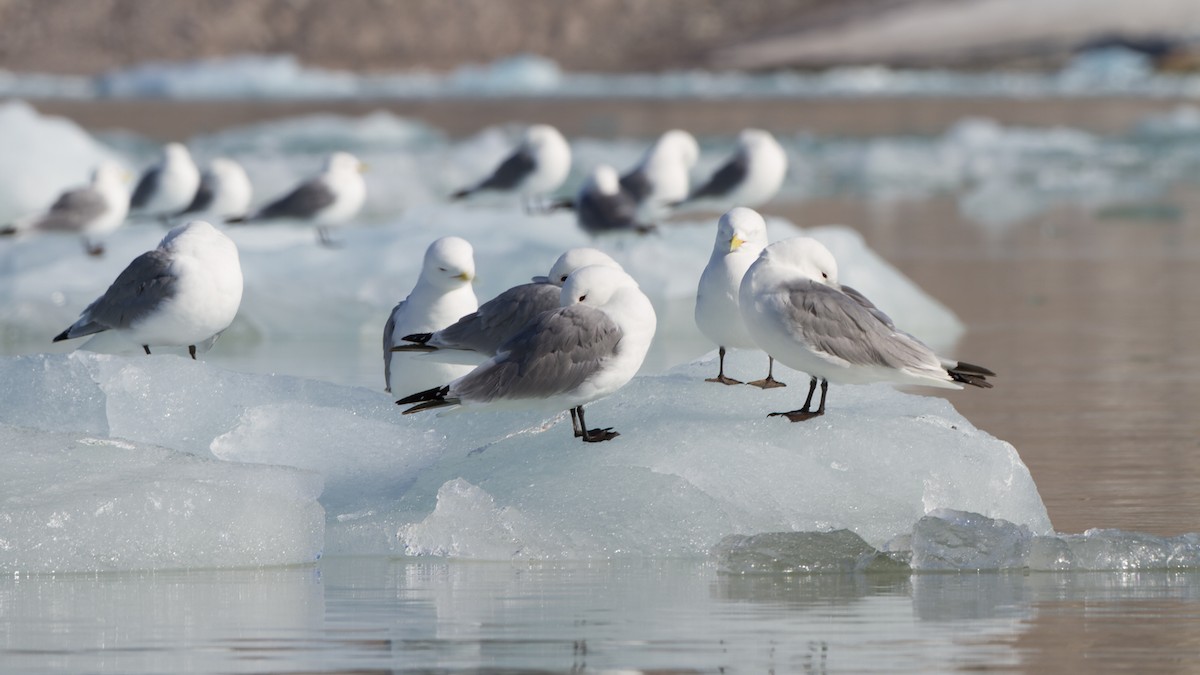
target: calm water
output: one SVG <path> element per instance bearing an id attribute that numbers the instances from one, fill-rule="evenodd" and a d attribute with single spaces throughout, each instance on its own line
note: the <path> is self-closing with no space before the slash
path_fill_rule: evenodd
<path id="1" fill-rule="evenodd" d="M 705 561 L 520 564 L 372 558 L 324 560 L 319 566 L 280 569 L 0 578 L 0 672 L 492 672 L 642 670 L 661 672 L 941 672 L 979 670 L 1022 672 L 1194 672 L 1200 652 L 1200 573 L 984 574 L 869 576 L 726 577 Z M 766 209 L 803 225 L 837 222 L 855 225 L 873 248 L 954 310 L 968 326 L 957 355 L 1000 372 L 996 389 L 948 395 L 973 423 L 1014 444 L 1030 468 L 1058 532 L 1079 532 L 1095 526 L 1171 534 L 1200 531 L 1200 266 L 1200 198 L 1181 188 L 1167 198 L 1180 216 L 1099 218 L 1084 207 L 1064 206 L 1000 231 L 962 221 L 952 197 L 902 202 L 826 200 Z"/>
<path id="2" fill-rule="evenodd" d="M 0 582 L 0 666 L 5 672 L 140 673 L 195 672 L 391 672 L 395 670 L 497 672 L 586 672 L 614 670 L 668 672 L 944 672 L 957 670 L 1185 672 L 1193 668 L 1200 644 L 1200 575 L 1186 574 L 983 575 L 727 577 L 698 562 L 516 564 L 373 559 L 330 559 L 315 567 L 260 570 L 171 572 L 9 579 Z"/>

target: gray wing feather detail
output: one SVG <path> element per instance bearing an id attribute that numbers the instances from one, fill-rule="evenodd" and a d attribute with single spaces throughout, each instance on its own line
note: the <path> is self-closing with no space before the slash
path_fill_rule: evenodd
<path id="1" fill-rule="evenodd" d="M 34 226 L 37 229 L 48 231 L 77 231 L 91 220 L 102 214 L 108 209 L 108 205 L 101 194 L 89 188 L 83 188 L 62 193 L 44 216 L 38 219 Z"/>
<path id="2" fill-rule="evenodd" d="M 156 166 L 145 171 L 141 176 L 130 201 L 130 208 L 137 209 L 144 207 L 149 201 L 157 190 L 161 175 L 162 169 Z"/>
<path id="3" fill-rule="evenodd" d="M 143 254 L 135 259 L 117 278 L 104 294 L 85 309 L 79 321 L 66 331 L 67 337 L 77 337 L 116 328 L 128 328 L 155 310 L 165 301 L 173 297 L 177 290 L 177 277 L 170 273 L 171 257 L 164 251 L 156 249 Z"/>
<path id="4" fill-rule="evenodd" d="M 500 348 L 497 357 L 458 380 L 452 387 L 452 395 L 481 403 L 503 398 L 514 399 L 544 398 L 572 391 L 600 369 L 605 359 L 614 353 L 622 336 L 620 328 L 601 310 L 582 305 L 574 305 L 542 314 Z"/>
<path id="5" fill-rule="evenodd" d="M 405 301 L 401 301 L 395 306 L 390 314 L 384 328 L 382 346 L 383 344 L 383 355 L 385 374 L 385 391 L 390 391 L 390 369 L 392 353 L 392 349 L 395 345 L 393 335 L 395 328 L 395 320 L 396 312 L 403 306 Z"/>
<path id="6" fill-rule="evenodd" d="M 523 150 L 518 150 L 505 159 L 488 178 L 476 186 L 473 190 L 511 190 L 518 186 L 535 168 L 536 164 L 534 158 L 527 152 Z"/>
<path id="7" fill-rule="evenodd" d="M 808 280 L 794 283 L 788 290 L 788 300 L 786 311 L 790 332 L 816 350 L 857 365 L 944 372 L 939 359 L 928 347 L 911 335 L 897 330 L 888 322 L 882 321 L 878 315 L 883 313 L 864 307 L 856 298 L 824 285 Z"/>
<path id="8" fill-rule="evenodd" d="M 305 219 L 311 217 L 322 209 L 334 203 L 336 196 L 324 181 L 318 178 L 307 181 L 298 186 L 286 195 L 260 209 L 253 219 L 279 219 L 286 218 Z"/>
<path id="9" fill-rule="evenodd" d="M 196 193 L 192 201 L 180 214 L 204 212 L 211 206 L 215 198 L 216 177 L 210 172 L 205 172 L 200 183 Z"/>
<path id="10" fill-rule="evenodd" d="M 644 172 L 639 168 L 631 171 L 620 178 L 620 188 L 626 193 L 637 203 L 641 203 L 653 192 L 653 185 Z"/>
<path id="11" fill-rule="evenodd" d="M 876 306 L 860 292 L 853 288 L 845 285 L 840 285 L 840 289 L 847 295 L 860 304 L 871 313 L 879 320 L 890 328 L 895 329 L 894 321 L 885 313 Z"/>
<path id="12" fill-rule="evenodd" d="M 530 283 L 511 288 L 481 305 L 477 311 L 463 317 L 453 324 L 437 332 L 434 341 L 437 347 L 475 351 L 488 356 L 495 355 L 499 347 L 513 337 L 540 314 L 560 307 L 561 288 L 548 283 Z"/>
<path id="13" fill-rule="evenodd" d="M 748 161 L 744 153 L 739 152 L 715 172 L 706 183 L 689 196 L 689 200 L 713 197 L 721 197 L 729 193 L 745 180 L 748 170 Z"/>

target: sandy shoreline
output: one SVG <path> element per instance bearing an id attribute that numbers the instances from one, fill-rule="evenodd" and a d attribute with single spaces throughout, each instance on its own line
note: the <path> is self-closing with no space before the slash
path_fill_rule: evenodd
<path id="1" fill-rule="evenodd" d="M 378 110 L 423 121 L 457 139 L 490 125 L 539 121 L 555 125 L 568 135 L 603 138 L 652 136 L 666 129 L 681 127 L 700 135 L 727 135 L 746 126 L 762 127 L 781 134 L 806 133 L 834 136 L 864 136 L 884 134 L 937 135 L 964 117 L 986 117 L 1010 126 L 1067 126 L 1101 134 L 1122 134 L 1147 115 L 1165 113 L 1183 105 L 1195 105 L 1195 100 L 1180 98 L 1073 97 L 1060 99 L 970 98 L 913 98 L 678 100 L 612 99 L 482 99 L 311 101 L 31 100 L 31 104 L 44 114 L 63 116 L 91 131 L 125 129 L 158 141 L 185 139 L 192 136 L 281 118 L 318 114 L 361 116 Z"/>

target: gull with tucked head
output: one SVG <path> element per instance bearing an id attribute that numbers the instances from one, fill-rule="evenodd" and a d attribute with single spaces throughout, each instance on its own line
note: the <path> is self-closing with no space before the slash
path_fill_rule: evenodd
<path id="1" fill-rule="evenodd" d="M 81 235 L 86 253 L 96 256 L 104 254 L 104 245 L 97 239 L 112 232 L 124 222 L 128 211 L 129 195 L 125 187 L 126 173 L 122 166 L 107 160 L 94 170 L 89 186 L 64 191 L 45 213 L 21 219 L 9 226 L 0 229 L 0 236 L 36 232 L 61 232 Z"/>
<path id="2" fill-rule="evenodd" d="M 165 223 L 173 216 L 190 204 L 200 184 L 200 174 L 187 147 L 179 143 L 170 143 L 165 146 L 160 161 L 143 172 L 130 199 L 129 210 L 132 214 L 158 218 Z"/>
<path id="3" fill-rule="evenodd" d="M 592 236 L 629 232 L 644 234 L 654 231 L 654 226 L 644 224 L 638 221 L 638 204 L 629 194 L 622 189 L 617 171 L 611 165 L 599 164 L 593 170 L 581 188 L 573 204 L 579 227 Z"/>
<path id="4" fill-rule="evenodd" d="M 362 175 L 367 167 L 353 154 L 338 151 L 328 156 L 321 171 L 316 175 L 302 182 L 287 193 L 264 206 L 248 217 L 231 218 L 226 222 L 235 223 L 272 220 L 294 220 L 308 223 L 316 227 L 320 244 L 327 246 L 336 246 L 337 242 L 330 237 L 329 228 L 344 225 L 357 215 L 365 202 L 366 188 Z"/>
<path id="5" fill-rule="evenodd" d="M 419 278 L 409 295 L 392 310 L 383 332 L 383 355 L 386 392 L 398 387 L 405 392 L 437 385 L 471 371 L 471 366 L 441 362 L 418 355 L 396 353 L 394 347 L 410 334 L 436 332 L 479 308 L 471 283 L 475 276 L 473 249 L 467 240 L 449 235 L 434 241 L 426 250 Z"/>
<path id="6" fill-rule="evenodd" d="M 135 258 L 103 295 L 89 305 L 74 324 L 54 338 L 55 342 L 110 331 L 141 347 L 149 355 L 153 346 L 187 346 L 192 359 L 196 358 L 197 345 L 207 350 L 232 322 L 239 308 L 243 290 L 243 279 L 237 248 L 231 239 L 207 222 L 193 221 L 172 229 L 156 248 Z"/>
<path id="7" fill-rule="evenodd" d="M 995 374 L 984 367 L 941 358 L 915 337 L 896 328 L 892 320 L 858 291 L 838 283 L 837 266 L 831 252 L 813 238 L 795 237 L 767 246 L 745 275 L 740 288 L 739 307 L 749 333 L 758 345 L 787 366 L 808 373 L 811 378 L 807 397 L 802 409 L 769 415 L 784 416 L 795 423 L 824 414 L 828 381 L 849 384 L 879 382 L 961 389 L 963 384 L 985 388 L 993 386 L 985 379 Z M 809 410 L 818 379 L 822 382 L 819 409 Z"/>
<path id="8" fill-rule="evenodd" d="M 708 181 L 695 190 L 687 197 L 686 202 L 714 201 L 725 204 L 753 207 L 769 201 L 779 190 L 785 178 L 788 162 L 786 153 L 772 134 L 765 130 L 749 128 L 740 132 L 736 151 L 726 162 L 712 174 Z"/>
<path id="9" fill-rule="evenodd" d="M 674 129 L 664 133 L 645 154 L 634 168 L 620 178 L 621 188 L 637 203 L 639 216 L 644 221 L 653 222 L 665 215 L 672 205 L 688 198 L 690 183 L 690 172 L 699 159 L 699 146 L 693 135 L 684 130 Z"/>
<path id="10" fill-rule="evenodd" d="M 246 172 L 240 164 L 229 158 L 219 157 L 211 160 L 208 167 L 202 175 L 200 184 L 191 202 L 179 215 L 198 214 L 209 214 L 222 221 L 247 215 L 252 196 L 252 187 Z"/>
<path id="11" fill-rule="evenodd" d="M 555 127 L 539 124 L 530 126 L 525 132 L 522 140 L 518 147 L 498 165 L 492 173 L 473 186 L 459 190 L 450 196 L 452 200 L 459 200 L 481 192 L 491 191 L 518 194 L 525 199 L 527 206 L 535 199 L 541 199 L 557 190 L 567 178 L 571 165 L 571 151 L 568 142 Z"/>
<path id="12" fill-rule="evenodd" d="M 727 348 L 754 349 L 758 347 L 745 327 L 739 308 L 739 291 L 744 275 L 767 244 L 766 224 L 761 215 L 749 208 L 737 207 L 724 214 L 719 220 L 715 242 L 710 259 L 701 276 L 697 291 L 695 314 L 695 321 L 703 334 L 718 345 L 719 371 L 717 377 L 705 380 L 729 385 L 742 384 L 738 380 L 725 376 L 724 363 Z M 764 389 L 786 386 L 773 378 L 773 358 L 769 356 L 767 377 L 748 383 Z"/>
<path id="13" fill-rule="evenodd" d="M 586 442 L 603 442 L 620 435 L 611 428 L 587 429 L 582 406 L 611 394 L 627 384 L 641 366 L 655 332 L 656 318 L 652 305 L 631 277 L 619 270 L 602 266 L 587 266 L 572 273 L 561 290 L 560 308 L 540 315 L 498 349 L 496 355 L 467 374 L 445 385 L 413 394 L 396 402 L 401 405 L 411 405 L 404 414 L 446 406 L 501 409 L 571 410 L 574 435 Z"/>

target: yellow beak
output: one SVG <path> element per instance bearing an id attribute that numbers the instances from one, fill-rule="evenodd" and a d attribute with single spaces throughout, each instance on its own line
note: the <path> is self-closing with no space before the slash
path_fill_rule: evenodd
<path id="1" fill-rule="evenodd" d="M 369 164 L 363 162 L 359 162 L 359 166 L 358 168 L 360 173 L 367 173 L 370 168 Z"/>
<path id="2" fill-rule="evenodd" d="M 730 245 L 730 252 L 736 251 L 745 241 L 736 235 L 731 238 Z"/>
<path id="3" fill-rule="evenodd" d="M 467 272 L 464 272 L 454 278 L 464 281 L 469 281 L 473 280 L 471 274 Z"/>

